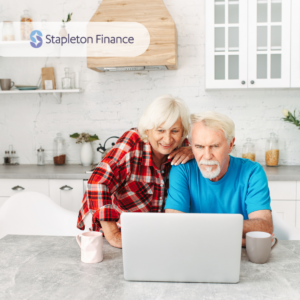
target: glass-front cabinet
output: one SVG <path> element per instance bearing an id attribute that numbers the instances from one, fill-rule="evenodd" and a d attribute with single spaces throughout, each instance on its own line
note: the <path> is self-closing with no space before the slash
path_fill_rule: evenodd
<path id="1" fill-rule="evenodd" d="M 247 1 L 243 0 L 207 0 L 206 3 L 206 88 L 247 88 L 247 71 Z"/>
<path id="2" fill-rule="evenodd" d="M 291 31 L 291 0 L 206 0 L 206 88 L 247 88 L 290 87 L 290 57 L 291 43 L 290 39 Z"/>
<path id="3" fill-rule="evenodd" d="M 291 7 L 292 14 L 291 23 L 291 87 L 294 88 L 299 88 L 300 86 L 300 1 L 298 0 L 292 0 Z"/>

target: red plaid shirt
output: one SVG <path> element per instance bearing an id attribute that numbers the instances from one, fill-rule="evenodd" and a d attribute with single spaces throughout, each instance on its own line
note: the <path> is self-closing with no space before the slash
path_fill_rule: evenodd
<path id="1" fill-rule="evenodd" d="M 123 134 L 118 140 L 116 144 L 99 164 L 90 177 L 87 184 L 87 189 L 82 202 L 82 206 L 79 212 L 77 224 L 78 228 L 84 230 L 85 226 L 83 221 L 89 212 L 93 215 L 92 226 L 92 231 L 100 231 L 101 227 L 99 221 L 120 221 L 120 215 L 123 211 L 132 212 L 163 212 L 169 184 L 168 180 L 171 167 L 171 158 L 162 165 L 160 170 L 154 165 L 151 154 L 151 146 L 149 142 L 145 143 L 141 140 L 136 129 L 132 129 Z M 186 138 L 183 143 L 183 146 L 190 146 Z"/>

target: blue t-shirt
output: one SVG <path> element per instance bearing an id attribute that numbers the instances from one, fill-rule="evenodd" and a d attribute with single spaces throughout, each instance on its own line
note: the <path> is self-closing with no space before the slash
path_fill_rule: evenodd
<path id="1" fill-rule="evenodd" d="M 242 214 L 247 221 L 249 213 L 260 210 L 271 210 L 270 203 L 270 197 L 267 178 L 265 173 L 261 165 L 248 159 L 238 158 L 230 156 L 230 161 L 228 169 L 226 173 L 219 181 L 213 182 L 208 179 L 203 177 L 195 159 L 192 160 L 187 163 L 172 167 L 170 174 L 168 196 L 166 202 L 165 209 L 172 209 L 188 213 L 233 213 Z"/>

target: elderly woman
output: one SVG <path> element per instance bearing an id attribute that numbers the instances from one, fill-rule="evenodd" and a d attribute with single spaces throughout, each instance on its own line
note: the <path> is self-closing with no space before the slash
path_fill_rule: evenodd
<path id="1" fill-rule="evenodd" d="M 113 247 L 122 248 L 122 243 L 120 229 L 120 216 L 122 212 L 163 212 L 169 183 L 168 179 L 171 166 L 186 162 L 194 157 L 186 137 L 189 130 L 189 112 L 185 103 L 180 98 L 175 98 L 170 95 L 165 95 L 157 98 L 147 107 L 139 122 L 138 129 L 132 129 L 124 133 L 118 140 L 116 144 L 98 165 L 89 179 L 86 193 L 83 199 L 82 207 L 79 212 L 77 227 L 81 230 L 85 229 L 84 220 L 88 213 L 92 213 L 92 231 L 98 231 L 102 229 L 107 240 Z"/>

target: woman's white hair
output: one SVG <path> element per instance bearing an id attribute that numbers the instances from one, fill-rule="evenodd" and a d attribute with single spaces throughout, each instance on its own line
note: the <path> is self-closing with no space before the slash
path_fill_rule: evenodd
<path id="1" fill-rule="evenodd" d="M 227 116 L 224 114 L 218 112 L 212 111 L 208 111 L 208 112 L 193 114 L 190 116 L 191 122 L 192 127 L 194 123 L 202 122 L 209 128 L 216 130 L 221 130 L 223 131 L 228 144 L 230 144 L 232 140 L 235 136 L 235 125 L 233 121 Z M 191 142 L 191 132 L 190 130 L 189 139 Z"/>
<path id="2" fill-rule="evenodd" d="M 175 97 L 171 95 L 162 95 L 152 101 L 150 104 L 145 110 L 139 121 L 138 128 L 139 134 L 142 141 L 147 142 L 148 140 L 146 133 L 146 130 L 156 129 L 163 124 L 163 129 L 168 130 L 180 117 L 182 122 L 183 130 L 183 135 L 179 147 L 187 136 L 190 128 L 189 117 L 190 116 L 188 108 L 184 101 L 179 98 Z"/>

